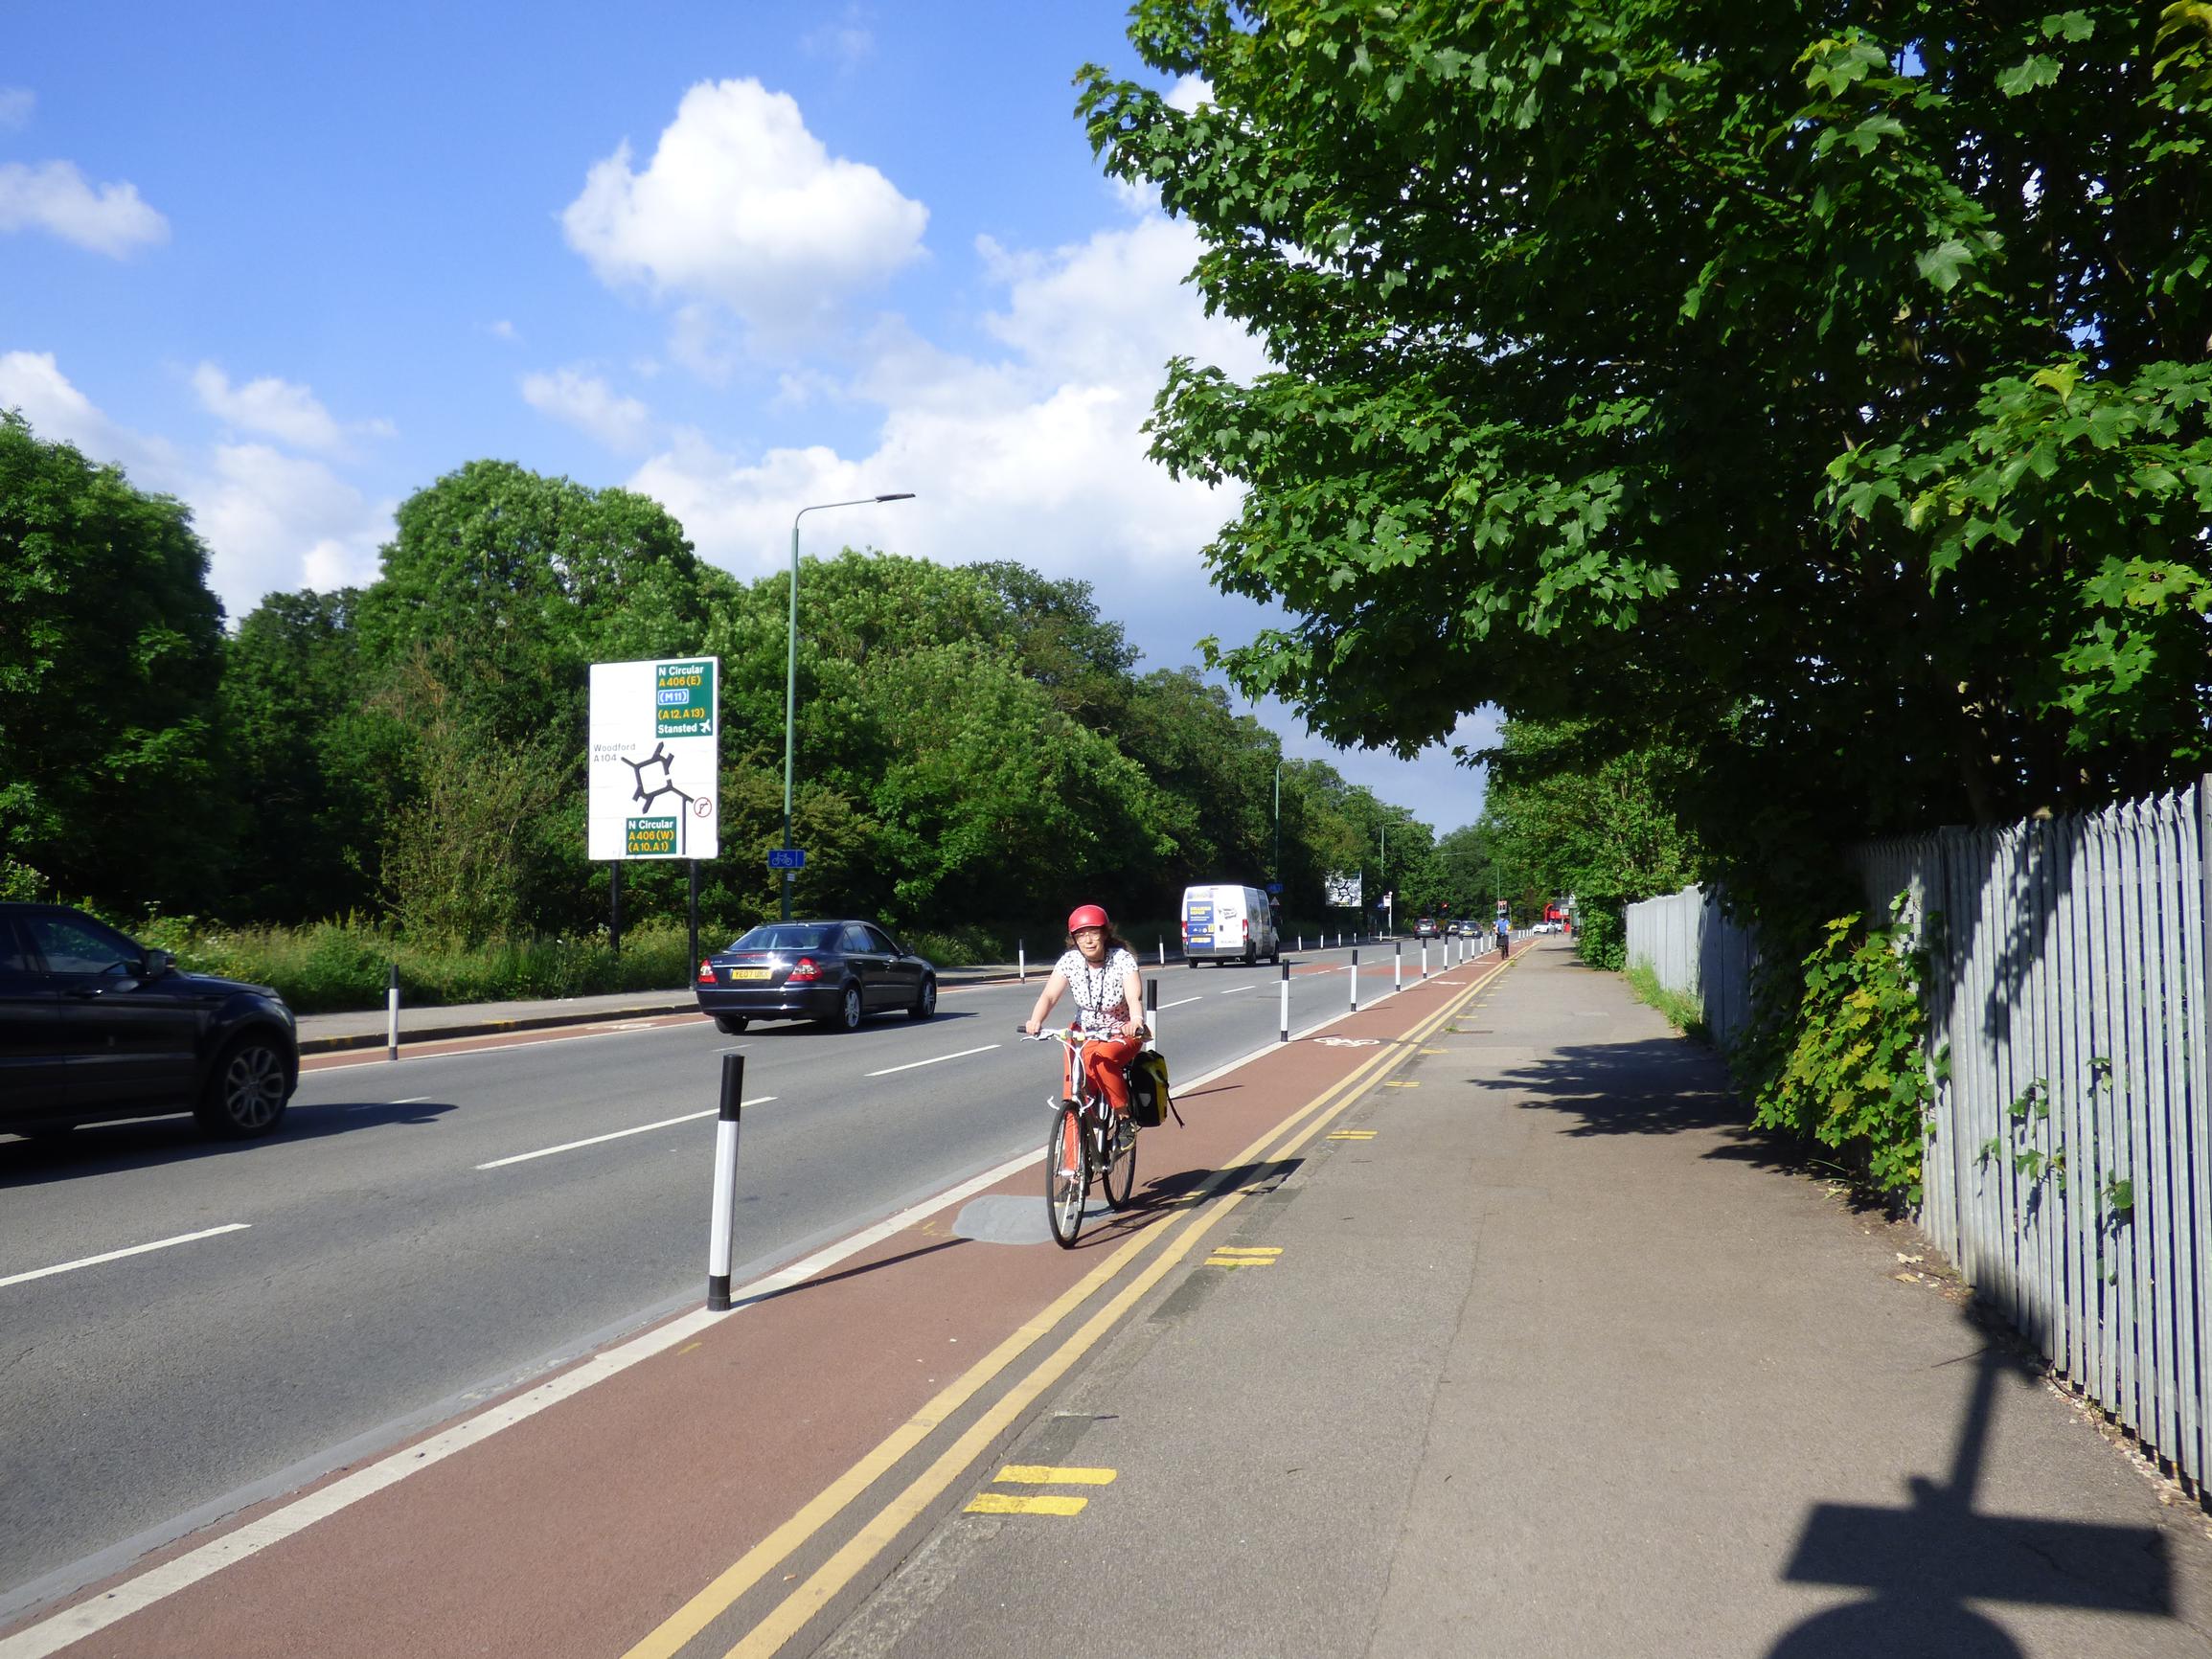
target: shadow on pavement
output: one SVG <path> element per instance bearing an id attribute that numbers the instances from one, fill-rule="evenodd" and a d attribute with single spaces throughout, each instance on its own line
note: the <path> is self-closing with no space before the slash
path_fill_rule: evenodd
<path id="1" fill-rule="evenodd" d="M 2166 1540 L 2156 1528 L 1981 1513 L 1973 1505 L 2000 1381 L 2006 1375 L 2032 1380 L 2039 1375 L 1991 1341 L 1977 1354 L 1975 1383 L 1947 1482 L 1910 1476 L 1907 1503 L 1896 1509 L 1824 1503 L 1813 1507 L 1782 1577 L 1786 1582 L 1868 1590 L 1870 1598 L 1823 1610 L 1789 1631 L 1769 1649 L 1769 1659 L 2012 1659 L 2023 1651 L 2001 1625 L 1967 1602 L 1995 1602 L 2171 1617 L 2174 1610 Z"/>
<path id="2" fill-rule="evenodd" d="M 914 1248 L 882 1259 L 834 1272 L 815 1276 L 801 1283 L 738 1299 L 733 1304 L 733 1309 L 750 1307 L 822 1288 L 969 1243 L 966 1238 L 951 1238 Z"/>
<path id="3" fill-rule="evenodd" d="M 455 1109 L 451 1102 L 428 1101 L 402 1103 L 366 1101 L 291 1105 L 275 1135 L 230 1142 L 207 1137 L 188 1114 L 80 1125 L 68 1133 L 35 1140 L 0 1140 L 0 1189 L 33 1186 L 214 1156 L 244 1156 L 306 1140 L 391 1125 L 429 1125 Z"/>

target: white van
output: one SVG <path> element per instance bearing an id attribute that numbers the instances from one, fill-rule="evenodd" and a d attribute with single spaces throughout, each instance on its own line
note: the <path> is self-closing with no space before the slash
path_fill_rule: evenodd
<path id="1" fill-rule="evenodd" d="M 1212 885 L 1189 887 L 1184 893 L 1182 915 L 1183 942 L 1187 962 L 1194 966 L 1202 960 L 1236 960 L 1250 965 L 1264 958 L 1271 963 L 1280 961 L 1280 941 L 1268 897 L 1261 890 L 1247 886 Z"/>

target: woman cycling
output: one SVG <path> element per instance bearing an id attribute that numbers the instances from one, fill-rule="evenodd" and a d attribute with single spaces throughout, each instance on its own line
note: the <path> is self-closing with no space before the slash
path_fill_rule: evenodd
<path id="1" fill-rule="evenodd" d="M 1036 1036 L 1063 992 L 1073 990 L 1078 1012 L 1077 1028 L 1083 1039 L 1080 1061 L 1094 1086 L 1104 1093 L 1114 1113 L 1126 1115 L 1129 1105 L 1126 1068 L 1140 1051 L 1146 1034 L 1141 1014 L 1143 996 L 1140 972 L 1134 954 L 1113 931 L 1106 912 L 1099 905 L 1083 905 L 1068 916 L 1068 948 L 1057 962 L 1023 1029 Z"/>

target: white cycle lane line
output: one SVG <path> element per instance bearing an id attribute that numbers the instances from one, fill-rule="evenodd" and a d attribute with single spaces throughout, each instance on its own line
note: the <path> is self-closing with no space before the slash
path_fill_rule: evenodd
<path id="1" fill-rule="evenodd" d="M 249 1229 L 249 1223 L 229 1223 L 143 1244 L 131 1246 L 49 1266 L 0 1278 L 0 1288 L 6 1287 L 204 1239 Z"/>
<path id="2" fill-rule="evenodd" d="M 602 1144 L 658 1129 L 718 1116 L 718 1106 L 536 1149 L 475 1165 L 477 1170 L 493 1170 Z M 777 1096 L 763 1096 L 742 1100 L 742 1106 L 753 1106 L 773 1102 Z"/>

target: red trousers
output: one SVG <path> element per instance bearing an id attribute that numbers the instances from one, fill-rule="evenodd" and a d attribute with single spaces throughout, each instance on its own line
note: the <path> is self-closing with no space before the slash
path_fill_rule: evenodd
<path id="1" fill-rule="evenodd" d="M 1129 1107 L 1129 1092 L 1125 1069 L 1141 1050 L 1140 1038 L 1127 1034 L 1111 1039 L 1084 1041 L 1079 1060 L 1093 1085 L 1103 1093 L 1115 1113 L 1126 1113 Z"/>

